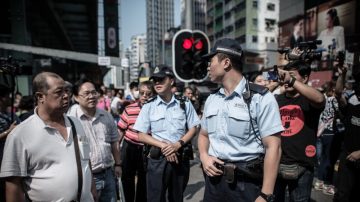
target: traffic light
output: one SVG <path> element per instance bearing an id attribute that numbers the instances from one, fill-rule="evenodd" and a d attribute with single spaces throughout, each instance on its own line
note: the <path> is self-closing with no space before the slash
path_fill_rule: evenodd
<path id="1" fill-rule="evenodd" d="M 208 76 L 207 69 L 207 61 L 202 60 L 202 56 L 209 52 L 209 40 L 205 33 L 201 31 L 195 30 L 181 30 L 176 33 L 173 39 L 173 68 L 175 76 L 180 80 L 184 82 L 201 82 L 205 80 Z"/>

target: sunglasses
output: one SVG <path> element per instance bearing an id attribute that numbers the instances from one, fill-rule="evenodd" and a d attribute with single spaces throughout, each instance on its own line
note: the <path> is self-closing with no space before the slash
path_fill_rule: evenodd
<path id="1" fill-rule="evenodd" d="M 167 77 L 159 78 L 161 77 L 156 77 L 151 80 L 155 83 L 159 82 L 160 83 L 162 83 L 166 78 Z"/>
<path id="2" fill-rule="evenodd" d="M 148 97 L 152 96 L 152 92 L 143 91 L 139 91 L 139 94 L 142 96 L 148 96 Z"/>

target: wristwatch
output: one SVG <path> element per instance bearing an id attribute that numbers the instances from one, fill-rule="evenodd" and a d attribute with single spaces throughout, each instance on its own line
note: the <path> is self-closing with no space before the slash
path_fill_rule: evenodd
<path id="1" fill-rule="evenodd" d="M 275 198 L 275 195 L 271 194 L 266 194 L 262 192 L 260 192 L 260 195 L 265 201 L 270 202 L 274 202 Z"/>

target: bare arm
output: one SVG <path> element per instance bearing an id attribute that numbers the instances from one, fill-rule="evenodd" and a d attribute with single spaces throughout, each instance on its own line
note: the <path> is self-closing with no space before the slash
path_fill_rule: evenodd
<path id="1" fill-rule="evenodd" d="M 118 141 L 114 142 L 111 143 L 113 157 L 115 161 L 115 173 L 116 177 L 120 177 L 121 175 L 121 167 L 119 165 L 121 164 L 120 153 L 120 145 Z"/>
<path id="2" fill-rule="evenodd" d="M 6 138 L 10 133 L 16 126 L 17 125 L 16 121 L 14 121 L 7 130 L 6 130 L 2 133 L 0 135 L 0 140 L 5 139 L 6 139 Z"/>
<path id="3" fill-rule="evenodd" d="M 335 96 L 338 102 L 339 102 L 339 106 L 346 106 L 347 104 L 347 102 L 344 96 L 343 95 L 344 84 L 347 70 L 348 69 L 345 67 L 340 68 L 339 66 L 338 70 L 339 76 L 337 79 L 335 89 Z"/>
<path id="4" fill-rule="evenodd" d="M 221 161 L 215 157 L 211 156 L 209 156 L 208 152 L 210 141 L 209 143 L 208 133 L 204 129 L 200 129 L 200 131 L 198 139 L 198 146 L 200 157 L 200 158 L 204 172 L 209 176 L 217 176 L 222 174 L 222 171 L 218 169 L 215 167 L 215 163 L 223 164 L 225 163 Z"/>
<path id="5" fill-rule="evenodd" d="M 92 178 L 91 183 L 91 191 L 93 198 L 95 202 L 98 202 L 98 199 L 96 187 L 95 180 L 93 176 L 93 174 L 91 171 L 91 180 Z M 92 168 L 90 159 L 89 162 L 89 168 Z"/>
<path id="6" fill-rule="evenodd" d="M 276 179 L 278 174 L 278 170 L 281 154 L 281 140 L 279 135 L 271 135 L 273 136 L 268 136 L 262 139 L 266 152 L 265 154 L 264 165 L 264 175 L 262 188 L 262 192 L 266 194 L 272 194 L 275 184 Z"/>
<path id="7" fill-rule="evenodd" d="M 23 188 L 22 190 L 22 178 L 20 177 L 10 177 L 5 179 L 6 183 L 6 201 L 9 202 L 18 202 L 23 201 L 25 200 Z"/>
<path id="8" fill-rule="evenodd" d="M 162 149 L 163 154 L 166 156 L 170 155 L 172 153 L 176 152 L 181 148 L 181 144 L 178 142 L 174 142 L 176 143 L 169 144 L 163 148 Z M 190 140 L 191 142 L 192 136 L 193 138 L 197 130 L 195 126 L 188 130 L 188 132 L 180 139 L 185 142 L 183 143 L 188 143 Z"/>
<path id="9" fill-rule="evenodd" d="M 323 94 L 314 88 L 310 86 L 309 86 L 305 83 L 304 82 L 310 78 L 308 76 L 304 78 L 303 79 L 302 81 L 297 79 L 296 78 L 295 76 L 291 75 L 289 71 L 278 69 L 281 81 L 282 82 L 286 85 L 289 85 L 290 81 L 295 78 L 296 79 L 292 87 L 297 90 L 296 91 L 307 99 L 313 107 L 317 108 L 321 108 L 324 107 L 325 103 L 325 98 Z"/>
<path id="10" fill-rule="evenodd" d="M 299 81 L 295 81 L 294 85 L 293 86 L 296 90 L 308 100 L 309 100 L 312 106 L 317 108 L 321 108 L 324 107 L 325 103 L 325 98 L 323 94 L 314 88 L 307 85 Z"/>
<path id="11" fill-rule="evenodd" d="M 165 143 L 160 141 L 145 133 L 140 132 L 138 133 L 139 137 L 139 141 L 145 144 L 151 145 L 154 146 L 161 148 L 165 146 L 166 145 Z"/>

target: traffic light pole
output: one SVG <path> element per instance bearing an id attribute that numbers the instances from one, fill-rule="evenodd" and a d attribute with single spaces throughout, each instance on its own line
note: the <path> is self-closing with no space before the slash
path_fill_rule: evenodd
<path id="1" fill-rule="evenodd" d="M 192 0 L 185 0 L 185 9 L 186 7 L 185 12 L 186 12 L 185 19 L 185 29 L 193 30 L 193 20 L 192 22 L 193 14 L 193 4 Z M 185 87 L 188 87 L 190 83 L 186 82 L 184 84 Z"/>
<path id="2" fill-rule="evenodd" d="M 185 3 L 185 9 L 186 7 L 185 12 L 186 12 L 185 19 L 185 29 L 189 29 L 192 30 L 193 28 L 193 19 L 192 21 L 193 15 L 193 4 L 192 0 L 186 0 Z"/>

